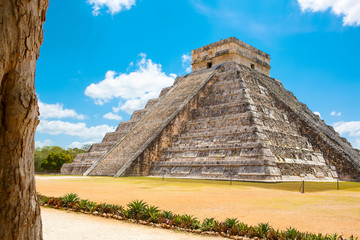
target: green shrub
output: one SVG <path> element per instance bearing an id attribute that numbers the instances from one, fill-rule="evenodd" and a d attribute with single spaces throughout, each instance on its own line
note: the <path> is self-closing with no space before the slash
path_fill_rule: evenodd
<path id="1" fill-rule="evenodd" d="M 233 227 L 239 223 L 237 219 L 238 218 L 227 218 L 224 222 L 224 226 L 229 229 L 233 228 Z"/>
<path id="2" fill-rule="evenodd" d="M 128 210 L 127 211 L 129 217 L 132 218 L 139 220 L 144 214 L 145 213 L 148 206 L 149 205 L 145 202 L 141 200 L 135 200 L 131 202 L 126 206 L 128 206 Z"/>
<path id="3" fill-rule="evenodd" d="M 75 193 L 68 193 L 63 196 L 58 198 L 63 202 L 63 206 L 67 207 L 71 207 L 75 205 L 80 200 L 77 194 Z"/>
<path id="4" fill-rule="evenodd" d="M 209 231 L 214 230 L 216 223 L 215 224 L 215 219 L 213 218 L 205 218 L 203 221 L 202 226 L 201 224 L 201 229 L 205 231 Z"/>

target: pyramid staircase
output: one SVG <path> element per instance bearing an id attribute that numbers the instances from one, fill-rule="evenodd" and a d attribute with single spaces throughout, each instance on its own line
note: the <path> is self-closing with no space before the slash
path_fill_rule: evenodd
<path id="1" fill-rule="evenodd" d="M 87 153 L 78 154 L 74 160 L 71 164 L 64 164 L 61 170 L 61 173 L 64 174 L 83 175 L 98 159 L 102 157 L 114 147 L 114 145 L 126 135 L 141 119 L 153 106 L 157 104 L 162 97 L 169 91 L 171 87 L 163 88 L 158 98 L 149 100 L 144 109 L 134 111 L 134 112 L 129 121 L 125 121 L 120 123 L 115 131 L 113 132 L 106 133 L 101 143 L 94 143 L 91 147 Z"/>

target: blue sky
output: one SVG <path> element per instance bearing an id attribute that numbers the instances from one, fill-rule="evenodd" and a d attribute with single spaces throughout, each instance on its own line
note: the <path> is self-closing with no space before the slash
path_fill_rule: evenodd
<path id="1" fill-rule="evenodd" d="M 35 138 L 37 147 L 47 145 L 56 145 L 64 147 L 79 147 L 87 143 L 100 142 L 105 133 L 114 130 L 120 121 L 127 121 L 135 109 L 142 109 L 148 99 L 155 98 L 163 87 L 171 85 L 175 77 L 186 74 L 190 69 L 190 50 L 233 36 L 271 55 L 271 76 L 281 80 L 286 89 L 292 91 L 299 100 L 307 105 L 312 111 L 320 114 L 322 119 L 350 141 L 354 147 L 360 148 L 360 116 L 359 105 L 360 79 L 359 75 L 360 63 L 360 1 L 350 0 L 186 0 L 179 1 L 150 0 L 55 0 L 50 2 L 44 29 L 44 40 L 37 64 L 36 77 L 36 86 L 40 110 L 40 121 Z"/>

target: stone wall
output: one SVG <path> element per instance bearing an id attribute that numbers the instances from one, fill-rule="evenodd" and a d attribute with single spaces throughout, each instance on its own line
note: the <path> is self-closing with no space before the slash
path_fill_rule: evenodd
<path id="1" fill-rule="evenodd" d="M 227 62 L 236 62 L 247 66 L 263 73 L 269 76 L 271 67 L 270 64 L 270 56 L 267 54 L 239 40 L 235 38 L 228 38 L 192 51 L 192 67 L 194 71 L 201 69 L 208 68 L 208 64 L 216 65 L 221 64 Z"/>

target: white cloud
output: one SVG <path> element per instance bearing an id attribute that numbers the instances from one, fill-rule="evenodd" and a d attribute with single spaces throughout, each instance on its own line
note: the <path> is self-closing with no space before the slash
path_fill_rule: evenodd
<path id="1" fill-rule="evenodd" d="M 358 149 L 360 149 L 360 139 L 359 139 L 355 140 L 355 142 L 354 147 Z"/>
<path id="2" fill-rule="evenodd" d="M 62 104 L 58 103 L 54 104 L 48 104 L 44 103 L 39 100 L 38 102 L 40 113 L 40 119 L 59 118 L 75 118 L 81 120 L 85 119 L 85 116 L 81 114 L 76 113 L 76 111 L 72 109 L 64 109 Z"/>
<path id="3" fill-rule="evenodd" d="M 94 99 L 95 103 L 101 105 L 115 98 L 119 100 L 119 106 L 113 108 L 114 113 L 122 110 L 131 113 L 135 110 L 143 108 L 148 100 L 154 98 L 158 97 L 162 88 L 172 85 L 176 76 L 175 74 L 171 74 L 167 75 L 163 72 L 160 64 L 153 63 L 151 59 L 146 59 L 146 54 L 140 54 L 141 60 L 136 64 L 137 68 L 136 70 L 130 73 L 117 74 L 115 71 L 108 71 L 105 76 L 105 79 L 98 83 L 94 83 L 87 87 L 84 94 Z"/>
<path id="4" fill-rule="evenodd" d="M 80 137 L 84 139 L 89 139 L 93 141 L 100 141 L 104 136 L 108 132 L 114 131 L 116 129 L 114 127 L 106 125 L 102 125 L 90 127 L 86 127 L 86 123 L 73 123 L 61 121 L 53 121 L 41 120 L 36 130 L 41 133 L 45 133 L 53 135 L 58 135 L 63 134 L 67 135 Z"/>
<path id="5" fill-rule="evenodd" d="M 92 14 L 96 16 L 100 14 L 100 10 L 103 8 L 107 8 L 109 13 L 110 12 L 113 15 L 119 12 L 124 10 L 128 10 L 134 5 L 136 1 L 134 0 L 87 0 L 87 3 L 91 5 L 93 5 L 93 10 Z"/>
<path id="6" fill-rule="evenodd" d="M 41 147 L 39 148 L 41 148 L 45 146 L 50 146 L 54 143 L 49 139 L 47 139 L 43 141 L 35 141 L 35 148 Z"/>
<path id="7" fill-rule="evenodd" d="M 191 55 L 187 54 L 183 54 L 182 57 L 182 67 L 185 69 L 186 73 L 190 73 L 192 70 L 191 62 L 192 58 Z"/>
<path id="8" fill-rule="evenodd" d="M 341 112 L 332 111 L 330 115 L 333 116 L 341 116 Z"/>
<path id="9" fill-rule="evenodd" d="M 360 26 L 360 1 L 356 0 L 297 0 L 303 12 L 308 11 L 314 12 L 323 11 L 330 9 L 334 14 L 338 15 L 343 16 L 343 25 L 356 26 Z"/>
<path id="10" fill-rule="evenodd" d="M 346 122 L 340 121 L 342 122 L 335 122 L 333 125 L 335 130 L 340 134 L 349 134 L 349 136 L 354 137 L 360 137 L 360 121 L 354 121 Z"/>
<path id="11" fill-rule="evenodd" d="M 321 114 L 318 112 L 316 111 L 313 113 L 321 118 Z"/>
<path id="12" fill-rule="evenodd" d="M 84 145 L 91 145 L 97 141 L 93 141 L 79 142 L 75 142 L 77 141 L 73 142 L 65 148 L 77 148 L 81 149 Z"/>
<path id="13" fill-rule="evenodd" d="M 110 112 L 108 113 L 104 115 L 103 114 L 103 118 L 111 120 L 122 120 L 122 117 L 114 113 Z"/>

